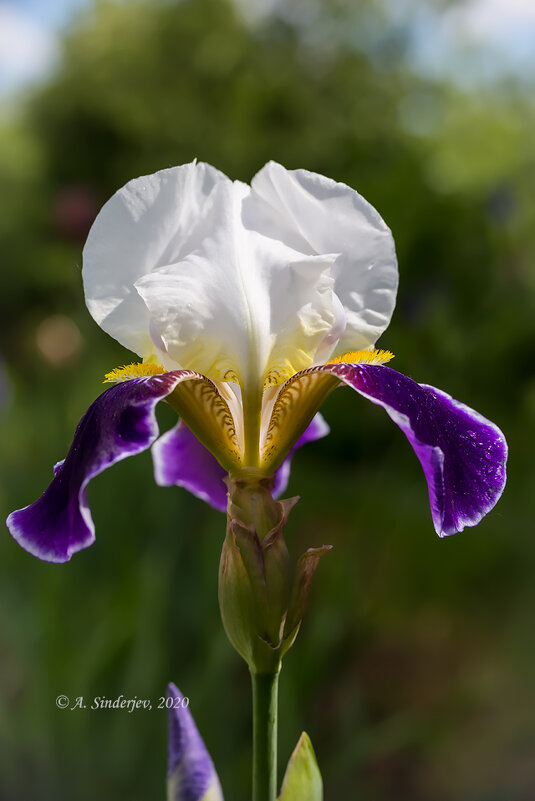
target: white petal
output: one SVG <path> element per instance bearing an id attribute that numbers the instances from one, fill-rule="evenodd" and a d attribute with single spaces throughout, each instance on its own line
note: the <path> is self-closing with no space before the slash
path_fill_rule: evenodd
<path id="1" fill-rule="evenodd" d="M 372 206 L 355 191 L 343 184 L 305 170 L 289 170 L 271 161 L 252 180 L 252 190 L 272 208 L 271 218 L 266 212 L 264 225 L 266 230 L 277 230 L 282 241 L 310 255 L 339 253 L 332 272 L 335 279 L 335 291 L 346 312 L 346 326 L 333 355 L 368 347 L 373 344 L 388 325 L 395 305 L 398 277 L 394 243 L 390 230 Z"/>
<path id="2" fill-rule="evenodd" d="M 327 254 L 309 256 L 288 246 L 281 239 L 264 235 L 257 230 L 266 204 L 251 197 L 250 188 L 242 183 L 220 182 L 214 189 L 204 208 L 204 216 L 187 244 L 189 252 L 180 260 L 165 265 L 138 279 L 134 286 L 145 304 L 171 364 L 194 365 L 196 370 L 216 380 L 231 381 L 247 386 L 256 385 L 260 391 L 265 382 L 279 381 L 311 364 L 317 348 L 336 320 L 331 269 L 335 256 Z"/>
<path id="3" fill-rule="evenodd" d="M 232 183 L 227 177 L 209 165 L 193 163 L 162 171 L 130 181 L 107 202 L 95 220 L 83 252 L 83 279 L 86 302 L 90 312 L 98 324 L 108 333 L 128 348 L 144 357 L 149 356 L 156 349 L 151 337 L 149 313 L 134 286 L 136 280 L 169 263 L 180 259 L 187 250 L 187 243 L 203 213 L 203 209 L 215 186 L 222 182 Z"/>

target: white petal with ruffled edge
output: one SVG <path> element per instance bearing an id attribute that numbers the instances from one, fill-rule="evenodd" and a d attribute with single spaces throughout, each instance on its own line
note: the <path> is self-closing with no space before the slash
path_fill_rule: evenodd
<path id="1" fill-rule="evenodd" d="M 180 260 L 163 266 L 137 279 L 135 288 L 145 303 L 156 331 L 165 351 L 161 362 L 168 368 L 195 364 L 200 372 L 215 380 L 237 382 L 243 387 L 257 386 L 259 393 L 265 385 L 281 382 L 296 372 L 312 364 L 319 345 L 337 320 L 331 266 L 337 256 L 330 254 L 308 255 L 293 249 L 280 240 L 260 234 L 254 225 L 263 212 L 263 201 L 250 205 L 250 189 L 246 184 L 221 182 L 214 189 L 205 209 L 205 217 L 188 243 L 189 253 Z M 249 212 L 247 226 L 243 219 L 243 207 Z"/>
<path id="2" fill-rule="evenodd" d="M 330 355 L 340 355 L 348 351 L 363 349 L 373 345 L 389 324 L 395 304 L 398 280 L 397 262 L 392 234 L 376 210 L 354 190 L 344 184 L 302 169 L 288 171 L 276 162 L 270 162 L 254 177 L 251 185 L 254 193 L 271 207 L 271 214 L 265 214 L 263 222 L 264 230 L 276 231 L 281 240 L 293 247 L 311 255 L 326 253 L 339 253 L 333 266 L 334 290 L 346 312 L 346 328 Z"/>
<path id="3" fill-rule="evenodd" d="M 208 164 L 192 162 L 188 164 L 131 180 L 106 203 L 93 224 L 83 251 L 83 279 L 86 302 L 91 315 L 102 328 L 126 347 L 145 358 L 154 353 L 156 348 L 151 336 L 150 313 L 134 286 L 138 279 L 171 262 L 179 260 L 189 251 L 187 244 L 197 225 L 202 223 L 205 207 L 215 186 L 221 183 L 231 184 L 230 179 Z"/>

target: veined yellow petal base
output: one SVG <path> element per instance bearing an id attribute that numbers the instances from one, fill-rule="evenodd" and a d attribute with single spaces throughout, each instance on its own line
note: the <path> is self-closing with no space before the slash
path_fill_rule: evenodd
<path id="1" fill-rule="evenodd" d="M 271 387 L 282 385 L 286 381 L 299 371 L 299 370 L 294 369 L 293 365 L 281 365 L 271 368 L 264 380 L 263 385 L 263 391 Z"/>
<path id="2" fill-rule="evenodd" d="M 200 441 L 215 457 L 228 473 L 239 468 L 242 463 L 242 446 L 234 419 L 227 403 L 212 380 L 195 373 L 196 379 L 183 381 L 167 398 L 167 402 L 177 413 L 180 418 Z"/>
<path id="3" fill-rule="evenodd" d="M 103 383 L 119 383 L 137 378 L 149 377 L 166 372 L 162 365 L 155 363 L 132 363 L 114 369 L 106 374 Z"/>
<path id="4" fill-rule="evenodd" d="M 341 384 L 340 380 L 320 365 L 303 371 L 295 375 L 284 384 L 275 402 L 263 444 L 260 466 L 269 474 L 278 468 L 291 447 L 303 433 L 327 396 Z M 394 354 L 389 351 L 370 348 L 346 353 L 330 360 L 325 364 L 364 364 L 381 365 L 393 358 Z"/>
<path id="5" fill-rule="evenodd" d="M 220 393 L 214 382 L 195 371 L 181 371 L 187 373 L 165 399 L 194 434 L 228 472 L 241 467 L 241 445 L 235 421 L 225 399 Z M 141 363 L 134 363 L 116 368 L 105 375 L 104 383 L 120 383 L 135 379 L 155 376 L 167 372 L 162 365 L 153 360 Z"/>
<path id="6" fill-rule="evenodd" d="M 334 358 L 327 361 L 326 364 L 332 364 L 347 363 L 352 364 L 361 363 L 381 365 L 387 362 L 394 358 L 394 354 L 390 350 L 372 349 L 367 350 L 361 350 L 349 352 Z"/>

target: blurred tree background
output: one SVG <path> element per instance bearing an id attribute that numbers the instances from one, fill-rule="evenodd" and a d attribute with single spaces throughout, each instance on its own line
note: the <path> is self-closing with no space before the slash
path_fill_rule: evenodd
<path id="1" fill-rule="evenodd" d="M 440 542 L 433 531 L 423 475 L 408 444 L 382 411 L 345 390 L 336 392 L 323 409 L 333 434 L 296 457 L 289 493 L 302 496 L 286 530 L 293 554 L 327 541 L 335 546 L 318 570 L 309 614 L 282 673 L 280 755 L 282 769 L 303 727 L 310 733 L 325 780 L 327 801 L 358 798 L 367 801 L 520 801 L 535 798 L 535 642 L 532 619 L 535 607 L 534 468 L 535 170 L 533 80 L 496 79 L 475 88 L 425 75 L 411 67 L 409 26 L 388 24 L 382 3 L 326 0 L 288 4 L 286 11 L 249 19 L 227 0 L 98 2 L 69 28 L 57 71 L 0 120 L 0 351 L 7 376 L 0 385 L 0 508 L 4 516 L 40 495 L 51 477 L 52 465 L 65 455 L 76 421 L 100 390 L 103 373 L 131 358 L 96 326 L 84 307 L 80 274 L 82 244 L 100 204 L 132 177 L 199 158 L 246 182 L 269 158 L 322 173 L 356 188 L 377 208 L 394 231 L 401 271 L 398 308 L 381 344 L 397 353 L 394 367 L 420 381 L 437 385 L 494 420 L 506 433 L 511 451 L 508 489 L 495 511 L 475 529 Z M 89 490 L 98 543 L 62 567 L 37 562 L 5 535 L 0 546 L 0 799 L 72 801 L 164 798 L 166 712 L 60 711 L 54 703 L 57 695 L 158 698 L 173 679 L 187 696 L 230 801 L 246 801 L 249 792 L 250 706 L 248 674 L 223 635 L 217 604 L 217 571 L 225 519 L 185 492 L 155 487 L 149 453 L 121 463 L 94 481 Z M 166 407 L 159 411 L 162 427 L 173 425 Z"/>

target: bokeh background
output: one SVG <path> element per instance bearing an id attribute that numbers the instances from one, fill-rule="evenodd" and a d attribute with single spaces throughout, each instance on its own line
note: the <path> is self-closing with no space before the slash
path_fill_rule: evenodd
<path id="1" fill-rule="evenodd" d="M 95 325 L 84 307 L 80 273 L 82 244 L 99 206 L 128 179 L 198 157 L 247 182 L 268 158 L 325 174 L 354 186 L 381 211 L 396 238 L 401 278 L 397 311 L 380 344 L 396 352 L 394 367 L 423 382 L 437 385 L 499 423 L 510 442 L 509 485 L 496 510 L 476 528 L 440 542 L 433 531 L 422 471 L 405 439 L 382 411 L 347 390 L 338 390 L 323 408 L 333 434 L 296 456 L 289 493 L 303 497 L 286 528 L 292 553 L 326 542 L 335 546 L 318 570 L 308 616 L 284 667 L 281 688 L 280 772 L 304 727 L 311 735 L 324 776 L 326 801 L 527 801 L 535 797 L 535 550 L 534 524 L 535 114 L 535 12 L 531 0 L 468 0 L 464 2 L 297 0 L 264 2 L 220 0 L 121 2 L 0 0 L 0 510 L 3 516 L 39 496 L 51 477 L 52 465 L 65 455 L 75 423 L 100 390 L 103 373 L 131 358 Z M 248 674 L 223 635 L 217 604 L 217 571 L 225 519 L 185 492 L 155 487 L 149 453 L 121 463 L 92 482 L 89 492 L 98 542 L 62 567 L 40 563 L 19 548 L 5 530 L 0 542 L 0 798 L 5 801 L 163 800 L 166 753 L 166 712 L 60 711 L 55 704 L 56 695 L 158 698 L 172 679 L 188 697 L 230 801 L 249 798 L 250 710 Z M 168 408 L 159 412 L 163 428 L 174 424 Z"/>

